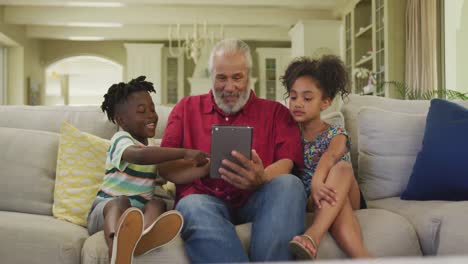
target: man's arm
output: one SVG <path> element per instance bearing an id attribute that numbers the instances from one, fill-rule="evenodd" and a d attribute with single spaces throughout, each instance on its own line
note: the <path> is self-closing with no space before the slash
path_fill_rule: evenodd
<path id="1" fill-rule="evenodd" d="M 182 159 L 161 163 L 158 167 L 158 172 L 160 176 L 176 184 L 186 184 L 191 182 L 195 179 L 203 177 L 209 174 L 209 162 L 203 166 L 199 167 L 195 167 L 192 163 Z M 168 118 L 168 121 L 161 144 L 162 147 L 183 147 L 183 136 L 184 130 L 183 121 L 185 104 L 186 100 L 182 99 L 173 109 Z"/>

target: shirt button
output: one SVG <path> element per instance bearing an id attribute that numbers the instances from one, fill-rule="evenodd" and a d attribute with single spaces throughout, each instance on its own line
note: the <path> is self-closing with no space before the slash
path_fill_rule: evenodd
<path id="1" fill-rule="evenodd" d="M 218 186 L 217 188 L 216 186 L 215 191 L 217 191 L 218 193 L 219 189 Z"/>
<path id="2" fill-rule="evenodd" d="M 227 117 L 224 119 L 227 121 L 229 121 L 229 118 Z"/>
<path id="3" fill-rule="evenodd" d="M 225 198 L 228 200 L 232 199 L 231 198 L 229 195 Z"/>

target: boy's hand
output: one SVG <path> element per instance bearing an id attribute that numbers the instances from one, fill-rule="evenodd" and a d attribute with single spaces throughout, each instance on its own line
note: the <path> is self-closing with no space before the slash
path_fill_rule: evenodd
<path id="1" fill-rule="evenodd" d="M 206 153 L 198 150 L 188 149 L 187 149 L 185 153 L 184 159 L 189 160 L 193 160 L 196 164 L 197 168 L 198 167 L 205 165 L 207 162 L 208 164 L 208 159 L 209 155 Z"/>

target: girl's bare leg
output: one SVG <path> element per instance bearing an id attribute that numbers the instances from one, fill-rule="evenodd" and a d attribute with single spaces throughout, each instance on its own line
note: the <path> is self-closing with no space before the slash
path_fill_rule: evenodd
<path id="1" fill-rule="evenodd" d="M 353 211 L 360 208 L 360 195 L 358 186 L 356 180 L 354 180 L 349 196 L 337 217 L 329 230 L 334 239 L 350 258 L 367 258 L 372 257 L 365 246 L 363 240 L 360 225 Z"/>
<path id="2" fill-rule="evenodd" d="M 316 209 L 313 224 L 305 233 L 310 236 L 314 240 L 318 247 L 323 237 L 328 230 L 343 250 L 351 257 L 371 257 L 364 245 L 359 224 L 355 216 L 353 210 L 360 209 L 360 194 L 358 186 L 354 176 L 351 164 L 340 160 L 331 170 L 325 182 L 337 191 L 337 201 L 335 205 L 330 205 L 329 203 L 322 201 L 322 209 Z M 315 255 L 317 249 L 313 247 L 307 239 L 301 236 L 293 238 L 300 242 Z"/>

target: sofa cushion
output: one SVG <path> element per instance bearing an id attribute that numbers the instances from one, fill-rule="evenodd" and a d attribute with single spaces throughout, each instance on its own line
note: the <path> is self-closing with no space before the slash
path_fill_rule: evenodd
<path id="1" fill-rule="evenodd" d="M 442 219 L 444 215 L 440 209 L 449 204 L 453 203 L 455 202 L 441 201 L 408 201 L 402 200 L 398 197 L 393 197 L 368 202 L 368 206 L 371 208 L 378 208 L 390 211 L 405 217 L 414 227 L 418 235 L 422 250 L 425 255 L 436 255 L 439 245 L 439 235 L 442 225 Z M 382 225 L 381 228 L 388 228 Z"/>
<path id="2" fill-rule="evenodd" d="M 439 244 L 436 253 L 439 255 L 458 255 L 467 253 L 468 243 L 468 230 L 466 227 L 466 223 L 468 223 L 468 201 L 463 201 L 461 202 L 454 202 L 446 203 L 440 206 L 437 211 L 441 216 L 441 225 L 439 235 Z"/>
<path id="3" fill-rule="evenodd" d="M 468 200 L 468 174 L 466 168 L 466 163 L 468 155 L 468 109 L 454 103 L 445 100 L 437 99 L 433 99 L 427 117 L 426 126 L 422 148 L 417 157 L 412 173 L 405 191 L 402 193 L 401 198 L 407 200 L 449 200 L 453 201 Z"/>
<path id="4" fill-rule="evenodd" d="M 364 241 L 372 255 L 379 257 L 390 256 L 418 256 L 422 255 L 416 233 L 410 223 L 403 217 L 389 211 L 377 209 L 367 209 L 355 211 L 357 218 L 361 225 Z M 188 263 L 188 259 L 184 251 L 182 239 L 177 238 L 167 246 L 145 255 L 135 258 L 135 263 Z M 98 232 L 85 241 L 82 252 L 82 263 L 108 263 L 107 247 L 104 240 L 103 232 Z M 328 232 L 322 241 L 318 254 L 318 259 L 325 259 L 348 258 L 345 254 Z M 250 246 L 251 223 L 236 226 L 237 233 L 247 253 Z M 306 227 L 312 223 L 313 214 L 308 213 L 306 220 Z"/>
<path id="5" fill-rule="evenodd" d="M 356 216 L 360 224 L 364 243 L 372 255 L 376 257 L 417 256 L 422 255 L 417 236 L 415 231 L 411 224 L 403 217 L 397 214 L 385 210 L 377 209 L 365 209 L 355 211 Z M 318 252 L 318 259 L 343 259 L 348 257 L 341 249 L 340 247 L 328 232 L 322 240 Z M 307 227 L 311 224 L 312 214 L 307 214 Z"/>
<path id="6" fill-rule="evenodd" d="M 429 106 L 429 101 L 421 100 L 403 100 L 393 99 L 375 96 L 363 96 L 351 94 L 346 98 L 344 99 L 341 111 L 344 114 L 345 126 L 352 141 L 351 152 L 351 159 L 356 172 L 357 172 L 358 162 L 358 125 L 357 121 L 358 113 L 363 106 L 368 106 L 390 111 L 396 111 L 405 113 L 422 114 L 426 114 Z"/>
<path id="7" fill-rule="evenodd" d="M 134 259 L 136 263 L 189 263 L 188 257 L 186 256 L 183 244 L 183 240 L 179 237 L 178 237 L 168 245 L 144 255 L 138 257 Z M 82 251 L 82 264 L 100 263 L 105 264 L 109 263 L 108 256 L 108 248 L 104 239 L 103 231 L 100 231 L 85 241 Z M 251 224 L 245 224 L 236 226 L 236 230 L 246 252 L 249 247 L 249 241 L 251 226 Z"/>
<path id="8" fill-rule="evenodd" d="M 62 133 L 60 137 L 58 152 L 57 167 L 57 174 L 55 184 L 54 195 L 53 214 L 56 218 L 69 221 L 69 222 L 85 226 L 87 225 L 87 216 L 91 208 L 92 203 L 102 182 L 105 172 L 106 152 L 110 145 L 109 141 L 79 130 L 65 121 L 62 126 Z"/>
<path id="9" fill-rule="evenodd" d="M 344 118 L 342 113 L 340 112 L 332 112 L 325 114 L 321 115 L 321 119 L 325 122 L 331 125 L 337 126 L 344 127 Z"/>
<path id="10" fill-rule="evenodd" d="M 405 189 L 412 171 L 416 157 L 421 147 L 426 120 L 425 115 L 411 114 L 393 112 L 371 107 L 362 107 L 358 114 L 358 120 L 359 142 L 358 178 L 360 186 L 366 199 L 371 200 L 399 196 Z"/>
<path id="11" fill-rule="evenodd" d="M 82 227 L 56 219 L 50 216 L 0 211 L 0 235 L 1 239 L 0 246 L 0 263 L 52 263 L 75 264 L 80 263 L 80 251 L 85 240 L 88 236 L 87 230 Z"/>
<path id="12" fill-rule="evenodd" d="M 55 173 L 59 135 L 55 133 L 40 131 L 0 127 L 0 178 L 1 182 L 0 187 L 0 210 L 39 214 L 46 215 L 52 215 L 52 208 Z"/>
<path id="13" fill-rule="evenodd" d="M 155 250 L 147 254 L 135 257 L 133 263 L 137 264 L 142 263 L 154 264 L 155 263 L 189 263 L 183 245 L 183 241 L 180 237 L 175 239 L 169 244 L 161 248 Z M 85 241 L 81 253 L 82 264 L 109 264 L 108 248 L 104 238 L 104 233 L 101 231 L 94 234 Z"/>
<path id="14" fill-rule="evenodd" d="M 404 113 L 415 114 L 427 114 L 430 103 L 428 100 L 403 100 L 374 96 L 363 96 L 352 94 L 350 94 L 343 102 L 341 110 L 344 116 L 345 123 L 345 127 L 347 130 L 352 142 L 351 151 L 351 157 L 355 173 L 357 172 L 358 162 L 358 142 L 357 119 L 358 113 L 361 107 L 366 106 L 374 107 L 385 110 Z M 454 102 L 463 106 L 468 107 L 468 101 L 459 101 L 454 101 Z"/>
<path id="15" fill-rule="evenodd" d="M 81 130 L 103 138 L 110 139 L 117 130 L 117 126 L 109 121 L 104 113 L 100 110 L 98 106 L 14 106 L 0 106 L 0 127 L 5 127 L 47 131 L 52 132 L 59 133 L 61 126 L 64 121 L 74 124 L 77 128 Z"/>
<path id="16" fill-rule="evenodd" d="M 164 131 L 167 125 L 167 122 L 169 115 L 174 107 L 170 107 L 172 106 L 157 105 L 155 110 L 158 116 L 158 122 L 157 124 L 155 138 L 160 139 L 161 139 L 164 133 Z"/>

